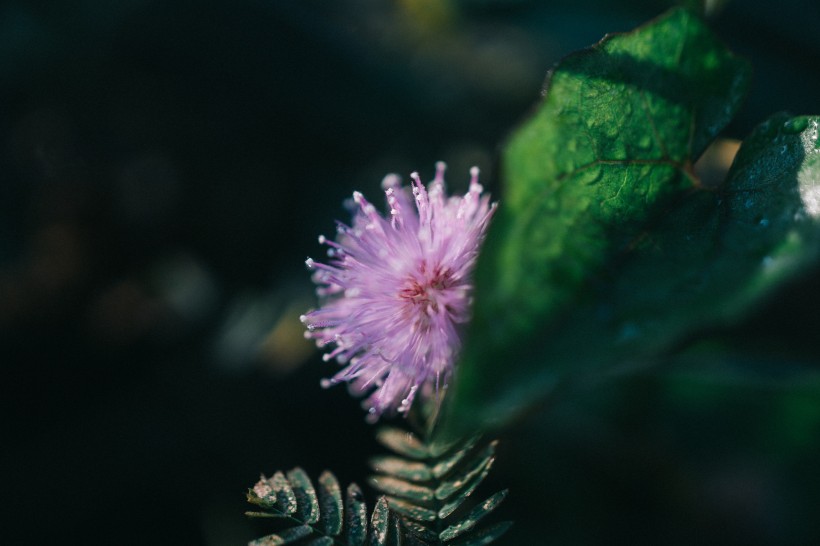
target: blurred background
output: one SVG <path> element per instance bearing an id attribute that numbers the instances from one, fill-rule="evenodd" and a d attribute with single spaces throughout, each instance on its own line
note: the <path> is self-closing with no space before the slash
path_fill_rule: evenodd
<path id="1" fill-rule="evenodd" d="M 303 338 L 298 315 L 315 303 L 304 259 L 323 256 L 315 237 L 333 232 L 335 219 L 348 220 L 341 203 L 357 188 L 379 203 L 379 182 L 385 173 L 418 170 L 429 180 L 436 160 L 447 160 L 452 191 L 465 190 L 471 164 L 482 167 L 485 185 L 498 194 L 494 173 L 497 145 L 537 101 L 546 72 L 559 58 L 612 32 L 628 30 L 665 10 L 661 0 L 336 0 L 205 0 L 198 2 L 140 0 L 52 2 L 2 0 L 0 8 L 0 477 L 3 494 L 0 528 L 3 543 L 234 545 L 264 534 L 264 527 L 245 519 L 245 491 L 262 473 L 301 465 L 313 476 L 331 467 L 343 482 L 364 481 L 367 457 L 379 451 L 363 413 L 343 388 L 320 390 L 318 381 L 335 371 Z M 646 374 L 579 389 L 570 400 L 553 400 L 505 436 L 489 490 L 511 487 L 504 516 L 517 522 L 503 544 L 820 544 L 820 394 L 808 385 L 716 385 Z M 728 4 L 712 21 L 725 42 L 754 63 L 752 95 L 726 134 L 739 139 L 772 112 L 820 113 L 820 4 L 799 0 L 737 1 Z"/>

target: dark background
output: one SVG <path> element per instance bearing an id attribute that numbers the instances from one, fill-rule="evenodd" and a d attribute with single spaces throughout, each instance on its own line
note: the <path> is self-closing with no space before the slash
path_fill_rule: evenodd
<path id="1" fill-rule="evenodd" d="M 301 465 L 313 476 L 331 467 L 343 482 L 364 481 L 367 457 L 379 451 L 357 403 L 340 387 L 325 392 L 317 384 L 334 371 L 302 338 L 298 315 L 315 303 L 303 259 L 322 256 L 315 236 L 333 231 L 333 219 L 347 220 L 341 203 L 356 188 L 378 202 L 378 183 L 387 172 L 432 174 L 435 160 L 448 161 L 450 188 L 464 190 L 469 166 L 481 165 L 490 190 L 497 145 L 536 102 L 546 72 L 560 57 L 611 32 L 628 30 L 665 9 L 663 1 L 379 0 L 204 1 L 98 0 L 46 2 L 0 1 L 0 434 L 0 542 L 11 544 L 241 544 L 264 533 L 264 527 L 244 519 L 244 492 L 262 473 Z M 819 542 L 820 474 L 820 406 L 817 385 L 711 385 L 642 374 L 579 390 L 571 400 L 553 402 L 505 436 L 491 486 L 512 488 L 503 516 L 517 520 L 508 544 L 806 544 Z M 751 59 L 756 73 L 748 103 L 726 133 L 739 139 L 771 112 L 820 113 L 820 3 L 790 0 L 773 3 L 736 0 L 712 22 L 731 48 Z"/>

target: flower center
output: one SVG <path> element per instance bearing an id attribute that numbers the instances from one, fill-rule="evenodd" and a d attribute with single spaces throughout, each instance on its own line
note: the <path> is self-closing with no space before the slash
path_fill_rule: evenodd
<path id="1" fill-rule="evenodd" d="M 417 273 L 409 275 L 399 291 L 398 295 L 401 300 L 409 304 L 413 313 L 418 313 L 420 317 L 425 317 L 431 313 L 439 313 L 442 296 L 453 284 L 452 275 L 448 269 L 438 265 L 430 269 L 423 260 Z M 444 304 L 445 310 L 449 310 L 446 304 Z"/>

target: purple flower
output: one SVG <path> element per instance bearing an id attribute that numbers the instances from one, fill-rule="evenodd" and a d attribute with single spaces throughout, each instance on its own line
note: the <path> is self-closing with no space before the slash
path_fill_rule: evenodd
<path id="1" fill-rule="evenodd" d="M 472 273 L 481 243 L 494 209 L 478 181 L 478 167 L 472 167 L 469 191 L 462 197 L 446 197 L 444 185 L 444 163 L 438 162 L 434 180 L 425 188 L 416 172 L 412 174 L 412 192 L 401 186 L 399 176 L 389 174 L 382 182 L 391 214 L 384 218 L 358 191 L 353 194 L 355 211 L 351 227 L 338 223 L 336 242 L 320 237 L 319 242 L 329 247 L 327 265 L 307 259 L 307 266 L 315 271 L 313 277 L 322 306 L 300 317 L 307 326 L 306 338 L 315 339 L 319 348 L 331 346 L 332 350 L 323 356 L 326 361 L 333 359 L 346 366 L 331 379 L 322 381 L 324 387 L 347 381 L 353 394 L 371 394 L 363 403 L 373 421 L 386 412 L 407 412 L 417 394 L 428 397 L 446 387 L 461 346 L 463 325 L 469 320 L 472 300 Z"/>

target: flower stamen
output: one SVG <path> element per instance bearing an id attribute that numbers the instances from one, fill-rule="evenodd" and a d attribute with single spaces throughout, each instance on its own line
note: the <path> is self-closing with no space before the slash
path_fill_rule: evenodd
<path id="1" fill-rule="evenodd" d="M 478 168 L 471 169 L 469 191 L 461 197 L 446 197 L 444 176 L 447 165 L 439 161 L 433 181 L 426 188 L 417 173 L 412 173 L 410 189 L 401 187 L 399 176 L 387 175 L 382 182 L 389 213 L 385 218 L 358 192 L 353 193 L 352 205 L 354 216 L 350 226 L 338 222 L 335 242 L 320 235 L 319 243 L 328 246 L 328 264 L 321 264 L 309 258 L 305 263 L 312 273 L 323 306 L 300 317 L 307 328 L 306 337 L 315 340 L 320 347 L 332 347 L 323 357 L 325 361 L 334 360 L 345 367 L 331 378 L 322 381 L 323 388 L 347 381 L 355 394 L 370 393 L 364 404 L 373 421 L 386 412 L 407 413 L 417 396 L 438 400 L 450 377 L 454 361 L 460 350 L 463 325 L 469 320 L 472 295 L 472 272 L 487 225 L 495 209 L 478 181 Z"/>

